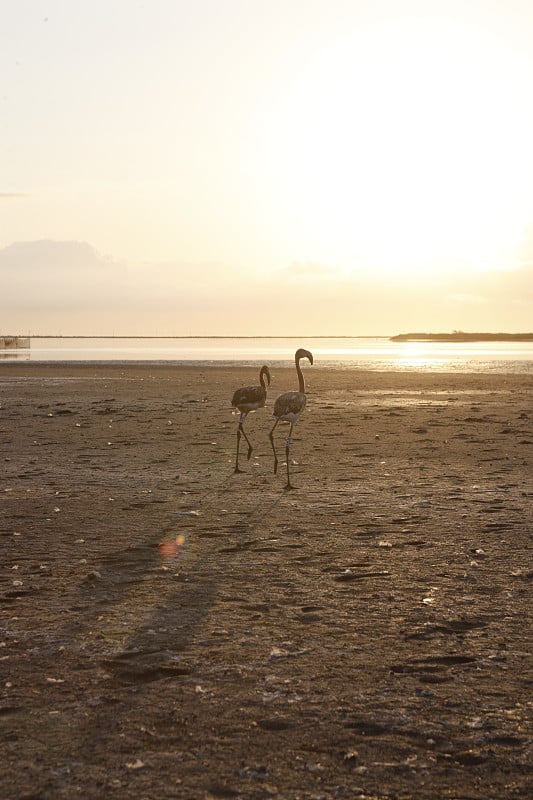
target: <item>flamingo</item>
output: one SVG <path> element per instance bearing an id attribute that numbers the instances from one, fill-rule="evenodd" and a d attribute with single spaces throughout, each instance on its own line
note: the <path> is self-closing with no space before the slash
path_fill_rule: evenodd
<path id="1" fill-rule="evenodd" d="M 286 489 L 290 489 L 294 488 L 290 481 L 290 470 L 289 466 L 290 456 L 290 447 L 293 428 L 304 409 L 306 404 L 305 384 L 303 374 L 299 363 L 302 358 L 306 358 L 313 365 L 313 356 L 310 351 L 300 348 L 295 352 L 295 361 L 299 382 L 299 392 L 287 392 L 279 396 L 276 400 L 274 406 L 273 415 L 276 419 L 273 427 L 269 435 L 274 455 L 274 474 L 277 474 L 278 460 L 275 447 L 273 434 L 277 426 L 280 421 L 286 421 L 290 423 L 290 427 L 289 434 L 286 440 L 286 454 L 287 480 Z"/>
<path id="2" fill-rule="evenodd" d="M 265 376 L 269 386 L 271 379 L 269 367 L 265 365 L 261 367 L 259 376 L 260 386 L 246 386 L 236 390 L 232 399 L 232 406 L 236 408 L 240 411 L 240 417 L 237 432 L 237 446 L 235 468 L 234 472 L 239 473 L 243 471 L 239 469 L 239 448 L 241 435 L 244 437 L 248 445 L 248 450 L 247 459 L 249 460 L 252 454 L 253 448 L 244 430 L 243 426 L 248 413 L 255 411 L 265 406 L 267 393 L 267 386 L 265 380 Z"/>

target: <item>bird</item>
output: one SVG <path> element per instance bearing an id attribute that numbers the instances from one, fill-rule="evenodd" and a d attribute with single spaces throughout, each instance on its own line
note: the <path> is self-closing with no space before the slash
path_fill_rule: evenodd
<path id="1" fill-rule="evenodd" d="M 290 469 L 289 465 L 290 457 L 290 447 L 293 428 L 304 409 L 306 404 L 305 384 L 303 374 L 300 365 L 300 359 L 305 358 L 313 365 L 313 356 L 311 352 L 300 347 L 295 354 L 295 361 L 299 382 L 299 391 L 287 392 L 277 397 L 274 406 L 273 415 L 276 419 L 273 427 L 270 432 L 269 436 L 274 454 L 274 474 L 277 474 L 278 460 L 274 440 L 274 432 L 277 426 L 280 421 L 286 421 L 290 423 L 290 427 L 289 434 L 286 440 L 286 453 L 287 483 L 285 487 L 287 489 L 295 488 L 290 481 Z"/>
<path id="2" fill-rule="evenodd" d="M 248 445 L 248 450 L 247 459 L 249 460 L 252 454 L 253 448 L 244 430 L 244 423 L 248 414 L 265 406 L 267 394 L 267 385 L 266 380 L 270 386 L 271 378 L 270 371 L 267 365 L 262 365 L 259 375 L 260 385 L 245 386 L 240 388 L 235 391 L 232 399 L 232 407 L 237 408 L 240 412 L 240 417 L 237 432 L 237 445 L 235 467 L 234 472 L 239 473 L 243 471 L 239 468 L 239 448 L 241 435 L 244 437 Z"/>

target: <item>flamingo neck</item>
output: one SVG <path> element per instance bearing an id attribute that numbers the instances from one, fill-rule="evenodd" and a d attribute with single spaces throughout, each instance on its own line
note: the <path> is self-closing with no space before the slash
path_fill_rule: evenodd
<path id="1" fill-rule="evenodd" d="M 296 362 L 296 368 L 298 376 L 299 382 L 299 389 L 300 393 L 305 393 L 305 385 L 303 373 L 301 368 L 300 365 L 299 358 Z"/>

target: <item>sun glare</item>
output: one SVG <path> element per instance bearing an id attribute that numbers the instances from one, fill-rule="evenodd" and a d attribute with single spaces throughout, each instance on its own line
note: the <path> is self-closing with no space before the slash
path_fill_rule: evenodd
<path id="1" fill-rule="evenodd" d="M 523 229 L 533 214 L 532 194 L 533 160 L 530 144 L 533 139 L 533 114 L 528 99 L 527 72 L 522 57 L 487 34 L 441 21 L 376 27 L 336 43 L 335 48 L 315 60 L 289 87 L 268 132 L 266 178 L 298 255 L 348 268 L 363 265 L 405 279 L 430 269 L 436 274 L 464 268 L 482 270 L 509 265 Z"/>

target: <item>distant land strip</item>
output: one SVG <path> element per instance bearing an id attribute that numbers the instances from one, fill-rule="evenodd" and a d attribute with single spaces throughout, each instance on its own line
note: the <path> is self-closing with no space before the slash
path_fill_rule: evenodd
<path id="1" fill-rule="evenodd" d="M 533 341 L 533 333 L 467 333 L 460 331 L 455 331 L 451 333 L 412 333 L 400 334 L 390 337 L 391 341 L 405 342 L 412 341 L 433 341 L 456 342 L 480 342 L 484 341 L 497 342 L 502 342 L 506 341 L 515 342 L 526 342 Z"/>

